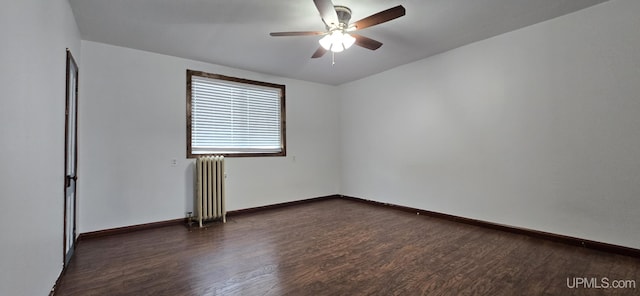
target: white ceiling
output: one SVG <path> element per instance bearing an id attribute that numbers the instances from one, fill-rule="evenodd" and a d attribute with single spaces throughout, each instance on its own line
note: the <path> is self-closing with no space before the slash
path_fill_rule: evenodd
<path id="1" fill-rule="evenodd" d="M 319 36 L 285 37 L 270 37 L 268 33 L 276 31 L 311 31 L 324 30 L 324 26 L 312 0 L 69 0 L 73 10 L 83 39 L 154 52 L 264 73 L 322 83 L 336 85 L 355 80 L 464 45 L 576 11 L 609 0 L 340 0 L 334 0 L 334 5 L 344 5 L 352 9 L 352 22 L 400 4 L 406 8 L 406 16 L 358 32 L 363 35 L 385 43 L 379 50 L 373 51 L 355 46 L 335 56 L 336 64 L 332 66 L 330 53 L 319 59 L 309 58 L 317 48 Z"/>

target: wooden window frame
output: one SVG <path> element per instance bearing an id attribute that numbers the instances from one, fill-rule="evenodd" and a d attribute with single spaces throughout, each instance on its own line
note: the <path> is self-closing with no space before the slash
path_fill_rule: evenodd
<path id="1" fill-rule="evenodd" d="M 226 157 L 282 157 L 286 156 L 286 109 L 285 105 L 286 99 L 286 89 L 285 85 L 271 83 L 240 78 L 192 70 L 187 69 L 186 82 L 186 144 L 187 158 L 196 158 L 201 156 L 218 155 L 222 155 Z M 192 153 L 192 76 L 206 77 L 207 78 L 260 86 L 276 88 L 280 89 L 280 112 L 281 144 L 281 148 L 279 152 L 266 153 L 262 152 L 250 153 L 252 152 L 224 153 L 212 153 L 208 154 L 196 153 Z"/>

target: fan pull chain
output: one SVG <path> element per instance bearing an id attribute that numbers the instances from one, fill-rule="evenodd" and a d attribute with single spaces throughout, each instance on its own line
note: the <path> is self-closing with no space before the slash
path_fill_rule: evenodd
<path id="1" fill-rule="evenodd" d="M 336 65 L 335 64 L 335 52 L 332 51 L 332 66 Z"/>

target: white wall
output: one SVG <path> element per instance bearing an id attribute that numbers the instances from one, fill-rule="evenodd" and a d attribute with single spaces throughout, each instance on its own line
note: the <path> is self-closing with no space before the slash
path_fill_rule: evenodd
<path id="1" fill-rule="evenodd" d="M 62 269 L 63 256 L 64 142 L 66 47 L 70 48 L 76 59 L 80 57 L 80 37 L 69 5 L 66 0 L 23 0 L 19 1 L 4 1 L 0 10 L 0 92 L 0 194 L 0 234 L 2 238 L 0 245 L 0 295 L 47 295 Z"/>
<path id="2" fill-rule="evenodd" d="M 82 41 L 82 65 L 80 77 L 79 186 L 79 220 L 81 233 L 98 230 L 186 217 L 184 212 L 193 210 L 193 159 L 186 159 L 186 69 L 190 69 L 286 85 L 287 157 L 227 158 L 227 210 L 235 210 L 339 193 L 339 137 L 338 104 L 335 87 L 266 75 L 158 54 L 86 41 Z M 178 166 L 171 167 L 171 159 L 177 159 Z"/>
<path id="3" fill-rule="evenodd" d="M 499 223 L 639 248 L 640 202 L 640 20 L 640 0 L 617 0 L 463 47 L 348 84 L 341 86 L 342 187 L 343 194 Z"/>

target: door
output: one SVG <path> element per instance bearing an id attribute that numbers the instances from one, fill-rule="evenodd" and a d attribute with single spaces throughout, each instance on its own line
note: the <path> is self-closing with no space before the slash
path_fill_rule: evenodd
<path id="1" fill-rule="evenodd" d="M 67 48 L 66 79 L 66 100 L 65 123 L 65 174 L 64 225 L 64 243 L 63 247 L 64 253 L 64 266 L 67 266 L 74 252 L 76 237 L 76 202 L 77 198 L 76 189 L 77 173 L 76 175 L 77 165 L 77 105 L 78 83 L 78 67 L 70 51 Z"/>

